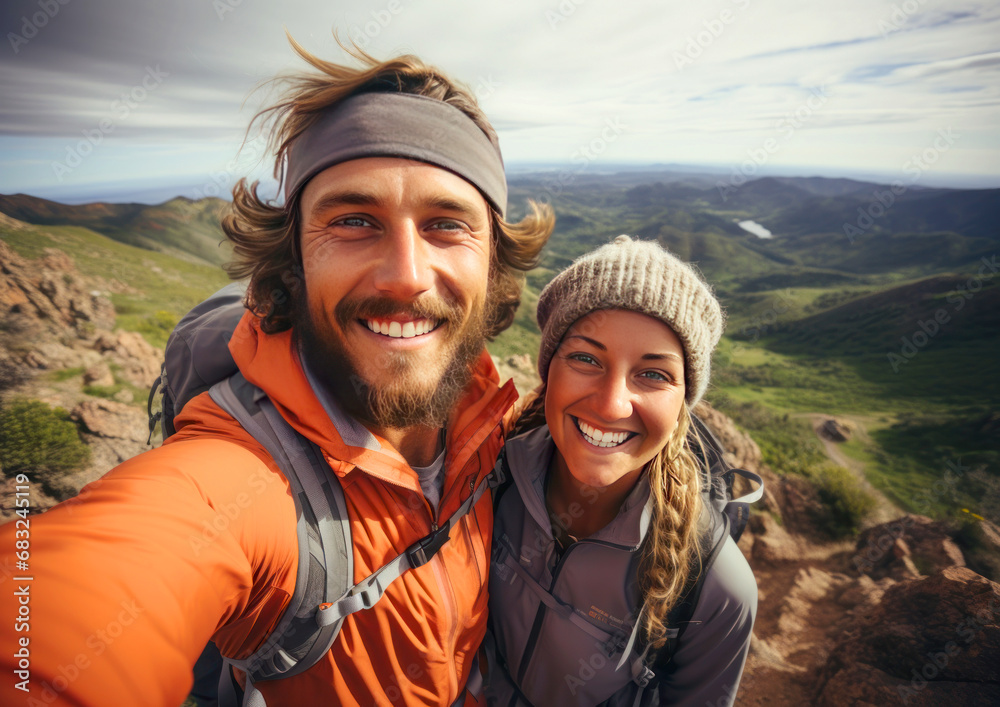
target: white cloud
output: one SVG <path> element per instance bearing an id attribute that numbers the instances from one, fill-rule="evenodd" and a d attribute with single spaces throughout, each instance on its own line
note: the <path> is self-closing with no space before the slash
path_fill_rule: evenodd
<path id="1" fill-rule="evenodd" d="M 949 155 L 949 170 L 997 174 L 1000 79 L 1000 6 L 995 2 L 932 0 L 853 0 L 821 4 L 789 0 L 719 0 L 679 3 L 609 0 L 527 0 L 474 4 L 450 0 L 291 1 L 283 4 L 241 2 L 220 19 L 209 3 L 198 0 L 156 4 L 117 0 L 88 6 L 69 4 L 36 38 L 0 63 L 0 136 L 38 136 L 35 163 L 59 158 L 68 142 L 101 119 L 118 96 L 141 79 L 145 66 L 159 64 L 172 74 L 116 129 L 113 144 L 163 143 L 201 174 L 214 169 L 222 154 L 232 154 L 265 93 L 255 94 L 244 109 L 240 107 L 254 85 L 280 71 L 304 67 L 287 45 L 285 29 L 313 53 L 342 61 L 331 30 L 358 40 L 377 57 L 410 50 L 470 85 L 491 85 L 482 103 L 497 126 L 508 161 L 565 161 L 600 135 L 606 120 L 618 121 L 625 127 L 598 159 L 612 161 L 735 163 L 770 138 L 782 141 L 770 164 L 830 166 L 892 171 L 942 126 L 961 126 L 965 141 Z M 827 97 L 786 135 L 789 122 L 820 86 Z M 121 168 L 108 150 L 89 159 L 94 174 Z M 36 183 L 52 177 L 43 171 L 26 175 L 5 169 L 0 191 L 17 188 L 10 180 L 30 177 Z M 145 169 L 156 172 L 161 155 L 145 154 Z M 0 164 L 14 157 L 0 140 Z"/>

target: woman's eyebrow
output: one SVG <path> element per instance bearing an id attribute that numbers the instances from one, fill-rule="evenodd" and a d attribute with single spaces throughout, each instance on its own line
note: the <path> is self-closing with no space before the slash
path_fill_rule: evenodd
<path id="1" fill-rule="evenodd" d="M 673 352 L 669 352 L 665 353 L 650 353 L 644 354 L 641 358 L 644 360 L 661 360 L 669 358 L 683 362 L 683 357 Z"/>
<path id="2" fill-rule="evenodd" d="M 565 337 L 566 340 L 574 338 L 580 339 L 588 343 L 598 349 L 602 351 L 606 351 L 607 347 L 601 343 L 589 337 L 585 336 L 581 334 L 572 334 Z"/>

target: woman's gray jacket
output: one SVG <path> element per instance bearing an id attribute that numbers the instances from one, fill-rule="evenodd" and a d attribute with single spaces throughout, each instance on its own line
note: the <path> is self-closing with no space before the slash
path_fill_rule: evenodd
<path id="1" fill-rule="evenodd" d="M 558 554 L 545 504 L 545 482 L 554 448 L 546 425 L 507 441 L 506 457 L 514 483 L 500 498 L 495 517 L 490 584 L 490 630 L 486 643 L 488 661 L 487 694 L 489 705 L 548 707 L 552 705 L 729 705 L 733 702 L 747 656 L 757 604 L 757 586 L 749 565 L 729 536 L 705 578 L 700 597 L 672 658 L 644 688 L 639 686 L 653 675 L 645 666 L 653 663 L 651 654 L 640 660 L 641 642 L 633 628 L 642 605 L 637 583 L 638 552 L 652 514 L 645 474 L 626 499 L 614 521 L 590 537 L 571 545 L 562 555 Z"/>

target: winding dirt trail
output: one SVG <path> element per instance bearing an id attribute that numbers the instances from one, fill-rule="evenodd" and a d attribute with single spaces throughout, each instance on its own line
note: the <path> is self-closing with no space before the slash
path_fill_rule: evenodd
<path id="1" fill-rule="evenodd" d="M 830 460 L 836 464 L 849 470 L 855 477 L 863 488 L 876 499 L 877 506 L 865 523 L 865 526 L 875 525 L 890 521 L 901 516 L 905 513 L 900 509 L 868 480 L 863 463 L 847 456 L 840 448 L 838 443 L 828 437 L 822 430 L 823 425 L 835 416 L 821 413 L 805 413 L 800 415 L 809 420 L 813 430 Z M 835 418 L 849 422 L 854 433 L 864 440 L 869 438 L 862 422 L 856 417 L 840 415 Z"/>

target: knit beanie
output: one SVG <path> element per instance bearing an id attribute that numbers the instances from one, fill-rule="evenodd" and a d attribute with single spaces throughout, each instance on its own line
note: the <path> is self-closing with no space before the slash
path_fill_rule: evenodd
<path id="1" fill-rule="evenodd" d="M 537 309 L 537 320 L 543 336 L 537 364 L 542 381 L 546 380 L 551 359 L 568 329 L 579 319 L 595 310 L 622 309 L 649 315 L 665 322 L 677 335 L 683 344 L 685 360 L 685 398 L 692 408 L 706 391 L 709 382 L 712 353 L 723 332 L 724 314 L 711 289 L 692 266 L 678 259 L 655 242 L 634 240 L 622 234 L 613 241 L 579 258 L 552 280 L 541 293 Z"/>

